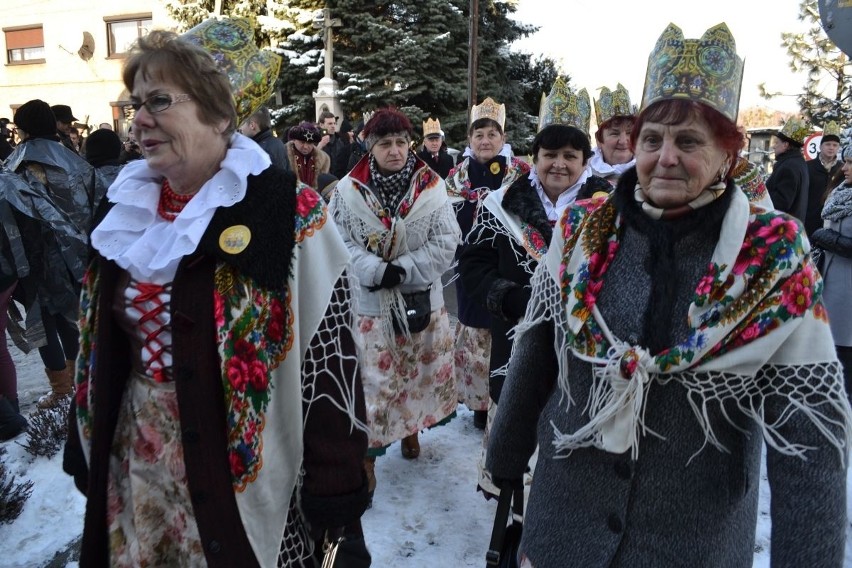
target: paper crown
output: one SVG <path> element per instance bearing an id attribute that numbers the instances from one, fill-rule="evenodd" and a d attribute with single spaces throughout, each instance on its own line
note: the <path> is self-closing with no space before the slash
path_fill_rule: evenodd
<path id="1" fill-rule="evenodd" d="M 838 142 L 840 141 L 840 137 L 842 133 L 840 126 L 834 121 L 830 121 L 826 123 L 823 129 L 823 140 L 824 142 L 826 137 L 836 137 Z"/>
<path id="2" fill-rule="evenodd" d="M 437 119 L 428 118 L 427 120 L 422 123 L 423 130 L 423 134 L 424 138 L 429 136 L 433 136 L 435 135 L 444 137 L 444 133 L 441 129 L 440 121 Z"/>
<path id="3" fill-rule="evenodd" d="M 795 143 L 800 146 L 804 144 L 804 141 L 810 132 L 810 129 L 803 118 L 799 116 L 792 116 L 786 121 L 777 135 Z"/>
<path id="4" fill-rule="evenodd" d="M 707 30 L 700 39 L 685 39 L 680 28 L 671 23 L 662 33 L 649 57 L 641 108 L 645 109 L 657 101 L 669 99 L 685 99 L 704 103 L 736 123 L 743 73 L 743 61 L 736 53 L 735 41 L 726 24 L 722 23 Z"/>
<path id="5" fill-rule="evenodd" d="M 364 125 L 366 125 L 373 116 L 375 114 L 375 110 L 373 111 L 363 112 L 362 115 L 362 120 Z"/>
<path id="6" fill-rule="evenodd" d="M 764 178 L 758 166 L 750 162 L 745 157 L 739 157 L 731 173 L 732 180 L 742 189 L 751 203 L 758 203 L 762 201 L 767 192 Z"/>
<path id="7" fill-rule="evenodd" d="M 539 114 L 539 131 L 550 124 L 562 124 L 576 127 L 586 133 L 589 132 L 591 113 L 591 105 L 588 93 L 585 88 L 575 94 L 570 89 L 564 79 L 557 77 L 548 96 L 542 96 Z"/>
<path id="8" fill-rule="evenodd" d="M 619 82 L 615 90 L 611 91 L 606 87 L 601 87 L 599 99 L 594 101 L 595 113 L 598 127 L 605 122 L 617 116 L 633 116 L 637 113 L 635 105 L 631 105 L 629 94 L 625 87 Z"/>
<path id="9" fill-rule="evenodd" d="M 281 57 L 269 51 L 258 49 L 254 41 L 254 31 L 251 23 L 247 18 L 231 17 L 221 17 L 208 19 L 187 31 L 181 37 L 201 47 L 213 56 L 219 68 L 228 78 L 237 113 L 237 123 L 241 123 L 266 103 L 273 93 L 281 64 Z"/>
<path id="10" fill-rule="evenodd" d="M 470 120 L 471 124 L 477 120 L 482 119 L 489 119 L 493 120 L 499 124 L 501 129 L 505 129 L 505 118 L 506 116 L 505 105 L 496 103 L 492 98 L 488 97 L 479 105 L 474 105 L 471 110 L 471 115 Z"/>

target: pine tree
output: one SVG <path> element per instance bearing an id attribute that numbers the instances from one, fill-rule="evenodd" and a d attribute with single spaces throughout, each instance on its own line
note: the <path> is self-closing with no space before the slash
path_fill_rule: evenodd
<path id="1" fill-rule="evenodd" d="M 852 82 L 849 58 L 839 50 L 827 36 L 821 26 L 817 0 L 801 0 L 799 20 L 808 23 L 808 30 L 803 33 L 782 33 L 782 45 L 786 46 L 790 61 L 789 66 L 794 72 L 807 71 L 807 79 L 802 92 L 797 97 L 797 101 L 805 117 L 818 128 L 830 120 L 847 125 L 852 119 Z M 820 86 L 820 81 L 827 78 L 834 91 L 824 94 Z M 765 86 L 761 85 L 761 91 L 766 98 L 770 98 L 776 94 L 766 92 Z"/>

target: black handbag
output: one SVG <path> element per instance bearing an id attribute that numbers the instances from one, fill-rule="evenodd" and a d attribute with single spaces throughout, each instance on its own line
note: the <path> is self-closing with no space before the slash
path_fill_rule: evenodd
<path id="1" fill-rule="evenodd" d="M 426 290 L 407 293 L 401 293 L 405 307 L 405 314 L 407 322 L 407 329 L 410 334 L 421 332 L 429 325 L 431 318 L 431 284 Z M 400 335 L 404 334 L 404 329 L 397 317 L 398 317 L 394 312 L 392 322 L 393 328 L 396 334 Z"/>
<path id="2" fill-rule="evenodd" d="M 486 568 L 518 568 L 518 550 L 522 535 L 524 496 L 522 485 L 514 488 L 507 484 L 502 487 L 499 497 L 489 549 L 486 555 Z M 512 514 L 512 524 L 507 526 L 510 510 Z"/>
<path id="3" fill-rule="evenodd" d="M 333 536 L 327 531 L 323 539 L 321 568 L 369 568 L 371 564 L 371 557 L 365 543 L 364 536 L 347 536 L 340 534 Z"/>

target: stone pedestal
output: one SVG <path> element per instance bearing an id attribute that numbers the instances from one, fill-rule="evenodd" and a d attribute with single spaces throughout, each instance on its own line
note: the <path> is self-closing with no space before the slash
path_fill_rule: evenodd
<path id="1" fill-rule="evenodd" d="M 339 101 L 338 94 L 338 85 L 336 81 L 328 77 L 325 77 L 319 80 L 317 91 L 312 94 L 315 100 L 315 121 L 324 110 L 329 110 L 337 117 L 342 117 L 342 108 Z"/>

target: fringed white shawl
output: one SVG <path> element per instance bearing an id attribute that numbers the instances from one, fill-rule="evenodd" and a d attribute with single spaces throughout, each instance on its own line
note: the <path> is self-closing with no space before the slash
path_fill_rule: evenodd
<path id="1" fill-rule="evenodd" d="M 847 454 L 852 418 L 821 297 L 822 281 L 808 254 L 809 245 L 798 222 L 786 215 L 751 207 L 744 193 L 736 192 L 723 221 L 720 237 L 705 275 L 699 282 L 687 316 L 691 331 L 686 341 L 654 355 L 611 334 L 595 303 L 607 269 L 618 250 L 621 220 L 611 197 L 582 202 L 569 209 L 558 227 L 547 255 L 534 274 L 532 300 L 518 334 L 545 320 L 554 322 L 559 368 L 558 383 L 570 409 L 572 405 L 567 352 L 596 366 L 589 402 L 583 411 L 590 421 L 576 432 L 561 432 L 554 427 L 554 445 L 563 456 L 578 448 L 596 447 L 615 454 L 630 450 L 634 459 L 638 457 L 640 436 L 651 432 L 645 427 L 644 412 L 647 392 L 653 382 L 679 381 L 687 390 L 688 400 L 709 444 L 724 450 L 710 422 L 709 403 L 733 403 L 760 426 L 767 443 L 782 453 L 804 457 L 807 448 L 781 435 L 781 426 L 797 412 L 811 420 L 842 455 Z M 775 395 L 786 397 L 788 405 L 781 419 L 770 424 L 764 420 L 764 400 Z M 840 426 L 842 434 L 833 434 L 831 426 Z"/>

